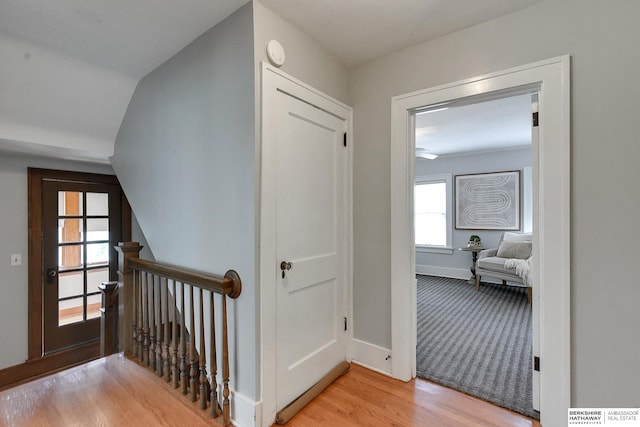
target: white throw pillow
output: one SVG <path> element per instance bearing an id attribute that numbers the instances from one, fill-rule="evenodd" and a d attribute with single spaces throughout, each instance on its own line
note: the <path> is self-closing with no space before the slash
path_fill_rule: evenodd
<path id="1" fill-rule="evenodd" d="M 505 258 L 526 259 L 531 256 L 532 246 L 532 242 L 516 241 L 509 241 L 503 240 L 500 244 L 496 256 L 498 257 Z"/>
<path id="2" fill-rule="evenodd" d="M 505 232 L 502 239 L 504 241 L 524 241 L 531 242 L 532 240 L 532 234 L 530 233 L 512 232 Z"/>

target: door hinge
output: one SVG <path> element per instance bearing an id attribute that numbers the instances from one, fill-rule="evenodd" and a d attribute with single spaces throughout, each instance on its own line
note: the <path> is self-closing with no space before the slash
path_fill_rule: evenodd
<path id="1" fill-rule="evenodd" d="M 347 133 L 345 132 L 343 136 L 343 141 L 344 147 L 347 147 Z"/>
<path id="2" fill-rule="evenodd" d="M 540 358 L 538 356 L 534 356 L 534 371 L 540 372 Z"/>
<path id="3" fill-rule="evenodd" d="M 538 117 L 539 113 L 537 112 L 533 112 L 532 115 L 532 123 L 533 127 L 538 127 L 539 123 L 539 121 Z"/>
<path id="4" fill-rule="evenodd" d="M 344 318 L 344 331 L 347 331 L 347 327 L 348 323 L 346 315 Z"/>

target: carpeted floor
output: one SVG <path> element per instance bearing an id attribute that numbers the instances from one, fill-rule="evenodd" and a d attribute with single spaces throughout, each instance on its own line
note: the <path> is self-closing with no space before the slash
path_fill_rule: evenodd
<path id="1" fill-rule="evenodd" d="M 531 343 L 531 306 L 527 303 L 526 289 L 500 285 L 482 284 L 480 291 L 464 280 L 417 275 L 417 376 L 430 380 L 464 392 L 539 420 L 539 413 L 532 408 Z"/>

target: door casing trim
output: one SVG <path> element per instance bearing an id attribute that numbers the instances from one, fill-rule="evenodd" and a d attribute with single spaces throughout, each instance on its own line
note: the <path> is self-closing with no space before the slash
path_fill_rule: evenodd
<path id="1" fill-rule="evenodd" d="M 540 332 L 540 356 L 544 355 L 543 367 L 540 373 L 540 394 L 541 424 L 552 425 L 563 423 L 571 401 L 570 350 L 570 151 L 570 57 L 567 55 L 393 97 L 391 102 L 392 116 L 391 143 L 391 250 L 392 340 L 392 376 L 406 381 L 415 376 L 416 308 L 415 260 L 413 238 L 413 200 L 414 148 L 411 143 L 410 124 L 413 110 L 423 106 L 530 85 L 539 85 L 540 118 L 537 167 L 533 177 L 538 183 L 537 205 L 534 212 L 534 252 L 536 259 L 538 276 L 533 279 L 539 283 L 532 297 L 539 300 Z"/>

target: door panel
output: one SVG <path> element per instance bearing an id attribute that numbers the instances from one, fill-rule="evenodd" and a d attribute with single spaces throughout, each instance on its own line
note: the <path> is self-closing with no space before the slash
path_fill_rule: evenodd
<path id="1" fill-rule="evenodd" d="M 42 185 L 42 206 L 43 288 L 43 337 L 45 354 L 99 339 L 101 295 L 97 286 L 104 281 L 116 280 L 117 258 L 113 248 L 121 237 L 121 203 L 120 186 L 112 184 L 43 180 Z"/>
<path id="2" fill-rule="evenodd" d="M 342 143 L 345 127 L 344 121 L 320 109 L 282 92 L 277 93 L 277 123 L 278 135 L 276 149 L 276 250 L 278 262 L 291 262 L 291 269 L 278 270 L 276 304 L 277 367 L 276 406 L 281 409 L 307 390 L 346 357 L 343 317 L 345 312 L 345 218 L 346 150 Z"/>

